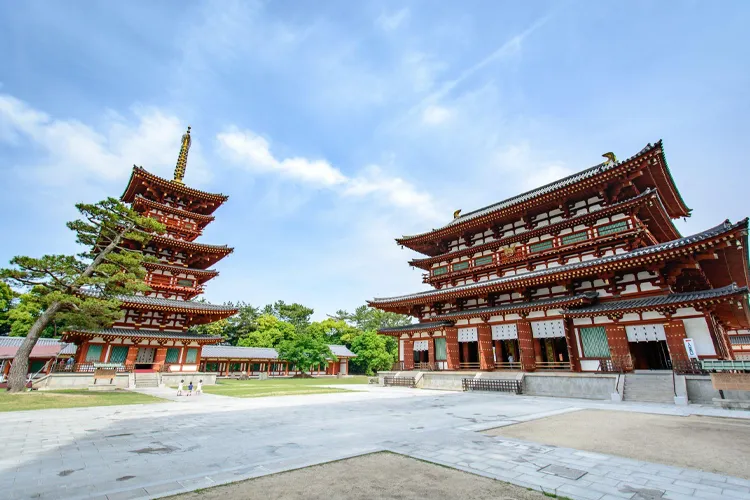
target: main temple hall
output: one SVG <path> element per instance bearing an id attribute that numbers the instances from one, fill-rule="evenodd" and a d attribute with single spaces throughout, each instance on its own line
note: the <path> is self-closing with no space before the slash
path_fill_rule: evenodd
<path id="1" fill-rule="evenodd" d="M 368 304 L 382 310 L 410 315 L 418 321 L 408 326 L 381 329 L 379 333 L 397 338 L 399 347 L 398 370 L 553 370 L 585 372 L 671 369 L 697 360 L 731 360 L 743 355 L 743 339 L 749 339 L 747 218 L 736 222 L 726 220 L 695 234 L 681 235 L 672 220 L 690 216 L 691 211 L 683 200 L 667 164 L 661 140 L 620 162 L 609 152 L 605 162 L 512 198 L 466 213 L 456 212 L 452 220 L 440 228 L 396 239 L 397 244 L 422 254 L 408 263 L 425 271 L 423 281 L 432 289 L 391 297 L 374 298 Z"/>

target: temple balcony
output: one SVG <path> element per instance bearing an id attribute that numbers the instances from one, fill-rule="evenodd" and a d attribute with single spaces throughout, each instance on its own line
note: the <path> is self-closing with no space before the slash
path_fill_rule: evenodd
<path id="1" fill-rule="evenodd" d="M 454 280 L 468 278 L 480 274 L 489 274 L 494 271 L 501 273 L 504 268 L 517 264 L 545 259 L 557 255 L 561 265 L 565 264 L 566 255 L 573 256 L 590 248 L 601 248 L 601 244 L 621 243 L 631 239 L 641 233 L 641 228 L 631 220 L 619 220 L 614 222 L 572 233 L 557 236 L 547 239 L 503 249 L 490 255 L 481 256 L 476 258 L 434 268 L 430 273 L 423 273 L 422 283 L 433 285 Z"/>

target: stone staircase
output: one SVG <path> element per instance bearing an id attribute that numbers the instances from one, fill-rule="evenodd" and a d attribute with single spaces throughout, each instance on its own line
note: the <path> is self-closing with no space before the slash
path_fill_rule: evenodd
<path id="1" fill-rule="evenodd" d="M 141 373 L 135 372 L 135 388 L 157 388 L 159 385 L 159 380 L 158 373 L 152 372 L 139 372 Z"/>
<path id="2" fill-rule="evenodd" d="M 672 374 L 671 370 L 666 372 L 657 372 L 631 373 L 625 374 L 624 388 L 623 397 L 624 401 L 648 402 L 652 402 L 674 404 L 674 388 Z"/>

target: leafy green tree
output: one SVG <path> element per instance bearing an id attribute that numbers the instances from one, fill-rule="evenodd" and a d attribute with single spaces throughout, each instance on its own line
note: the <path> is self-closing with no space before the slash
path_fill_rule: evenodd
<path id="1" fill-rule="evenodd" d="M 229 328 L 229 323 L 228 319 L 222 319 L 215 322 L 198 325 L 194 325 L 189 328 L 190 333 L 214 337 L 219 336 L 226 338 L 226 333 Z"/>
<path id="2" fill-rule="evenodd" d="M 350 325 L 345 321 L 332 318 L 328 318 L 321 322 L 313 322 L 307 327 L 306 332 L 313 335 L 329 344 L 339 344 L 350 345 L 353 339 L 362 333 L 359 329 Z"/>
<path id="3" fill-rule="evenodd" d="M 10 317 L 10 312 L 14 307 L 14 300 L 17 296 L 10 287 L 4 282 L 0 280 L 0 335 L 7 335 L 10 331 L 13 321 Z"/>
<path id="4" fill-rule="evenodd" d="M 339 310 L 333 318 L 346 320 L 361 330 L 366 331 L 377 331 L 382 328 L 404 326 L 412 323 L 412 319 L 408 316 L 380 310 L 364 305 L 359 307 L 351 314 L 343 310 Z"/>
<path id="5" fill-rule="evenodd" d="M 322 340 L 310 334 L 303 334 L 295 337 L 294 339 L 282 341 L 277 348 L 279 359 L 286 360 L 293 366 L 304 373 L 311 370 L 314 366 L 327 364 L 329 360 L 337 361 L 327 344 Z"/>
<path id="6" fill-rule="evenodd" d="M 297 303 L 287 304 L 280 300 L 264 307 L 263 314 L 276 316 L 280 320 L 290 323 L 296 328 L 298 332 L 302 332 L 310 323 L 310 318 L 314 312 L 314 310 Z"/>
<path id="7" fill-rule="evenodd" d="M 358 356 L 351 360 L 354 368 L 368 375 L 372 375 L 377 371 L 390 369 L 394 362 L 395 357 L 392 353 L 388 352 L 386 343 L 387 338 L 372 331 L 367 331 L 353 339 L 351 346 L 351 350 Z"/>
<path id="8" fill-rule="evenodd" d="M 142 265 L 145 259 L 143 254 L 124 245 L 127 240 L 143 247 L 154 233 L 164 233 L 164 225 L 153 219 L 141 215 L 116 199 L 110 198 L 94 204 L 76 204 L 82 218 L 66 224 L 76 235 L 76 241 L 89 250 L 79 255 L 45 255 L 40 258 L 17 256 L 10 260 L 12 268 L 0 269 L 0 279 L 11 285 L 38 293 L 43 311 L 33 322 L 14 359 L 8 381 L 9 390 L 16 392 L 25 388 L 30 353 L 46 327 L 55 320 L 66 323 L 69 327 L 93 329 L 107 327 L 122 316 L 118 297 L 150 289 L 143 281 L 146 272 Z"/>
<path id="9" fill-rule="evenodd" d="M 44 311 L 43 299 L 40 293 L 33 289 L 32 291 L 21 295 L 14 306 L 8 313 L 10 324 L 9 336 L 21 337 L 26 336 L 29 331 L 35 322 Z M 58 337 L 66 326 L 66 324 L 55 317 L 43 330 L 40 337 L 47 338 Z"/>
<path id="10" fill-rule="evenodd" d="M 238 345 L 246 347 L 276 347 L 282 342 L 294 339 L 298 334 L 294 326 L 290 323 L 281 320 L 275 316 L 268 314 L 263 314 L 258 317 L 256 323 L 256 329 L 248 333 L 239 339 Z"/>

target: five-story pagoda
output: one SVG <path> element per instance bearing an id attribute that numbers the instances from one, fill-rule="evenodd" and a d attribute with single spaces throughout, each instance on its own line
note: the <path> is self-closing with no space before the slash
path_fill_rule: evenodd
<path id="1" fill-rule="evenodd" d="M 219 273 L 209 268 L 234 250 L 229 247 L 194 242 L 214 218 L 212 214 L 228 197 L 221 194 L 212 194 L 189 187 L 183 183 L 191 141 L 189 126 L 183 137 L 173 180 L 168 180 L 150 173 L 141 167 L 134 166 L 130 180 L 121 200 L 131 204 L 132 208 L 165 224 L 167 233 L 153 236 L 144 248 L 132 241 L 125 243 L 132 248 L 157 258 L 158 262 L 144 264 L 147 274 L 145 279 L 152 291 L 141 294 L 122 298 L 123 317 L 110 328 L 98 331 L 67 331 L 62 340 L 77 344 L 76 366 L 83 370 L 90 370 L 93 363 L 108 363 L 128 369 L 156 371 L 160 370 L 194 372 L 198 370 L 203 345 L 220 343 L 222 338 L 195 334 L 188 331 L 189 326 L 210 323 L 236 314 L 236 308 L 192 300 L 203 292 L 204 284 Z"/>
<path id="2" fill-rule="evenodd" d="M 682 237 L 671 221 L 690 214 L 669 172 L 661 141 L 647 146 L 633 157 L 620 162 L 609 152 L 607 161 L 550 184 L 463 215 L 457 212 L 453 220 L 441 228 L 395 240 L 400 244 L 425 255 L 409 263 L 426 271 L 424 279 L 434 290 L 370 300 L 370 306 L 415 317 L 419 322 L 408 326 L 382 329 L 379 333 L 399 338 L 399 368 L 492 370 L 497 369 L 598 371 L 670 368 L 690 362 L 686 338 L 701 359 L 735 359 L 730 342 L 748 327 L 748 218 L 733 224 L 727 221 L 695 235 Z"/>

